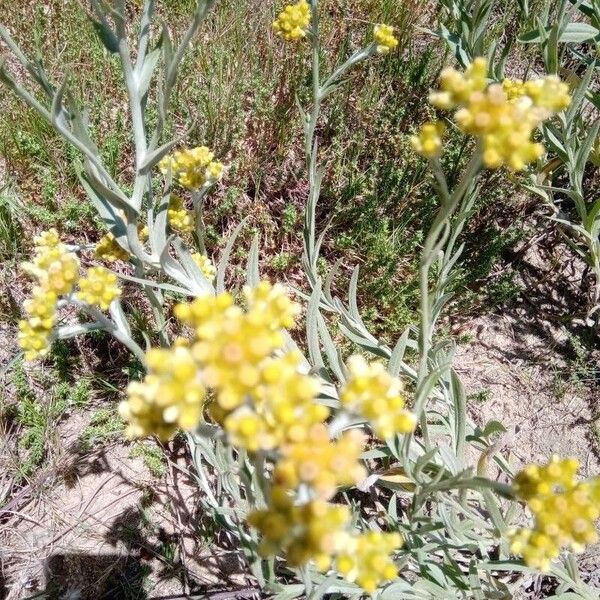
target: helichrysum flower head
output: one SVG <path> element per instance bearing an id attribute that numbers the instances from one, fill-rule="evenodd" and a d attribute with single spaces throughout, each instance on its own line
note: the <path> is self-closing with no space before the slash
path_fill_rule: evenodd
<path id="1" fill-rule="evenodd" d="M 108 310 L 111 303 L 122 293 L 117 283 L 117 277 L 114 273 L 103 267 L 91 267 L 87 272 L 86 276 L 79 280 L 79 286 L 80 289 L 76 296 L 80 300 L 90 305 L 99 307 L 103 310 Z"/>
<path id="2" fill-rule="evenodd" d="M 338 486 L 347 486 L 354 485 L 366 477 L 366 470 L 360 462 L 360 458 L 365 441 L 363 434 L 355 430 L 344 433 L 338 440 L 331 440 L 326 426 L 320 422 L 310 428 L 305 439 L 299 442 L 285 445 L 281 448 L 281 456 L 276 465 L 274 473 L 275 484 L 290 489 L 295 489 L 302 483 L 311 487 L 318 496 L 324 499 L 329 499 L 336 493 Z"/>
<path id="3" fill-rule="evenodd" d="M 398 433 L 408 433 L 414 430 L 416 423 L 415 415 L 406 410 L 401 381 L 388 373 L 383 364 L 379 362 L 368 364 L 362 356 L 356 355 L 349 358 L 348 363 L 349 378 L 340 394 L 340 401 L 345 406 L 368 420 L 375 433 L 382 439 L 387 439 Z"/>
<path id="4" fill-rule="evenodd" d="M 210 149 L 204 146 L 201 146 L 190 149 L 186 149 L 174 152 L 173 154 L 165 157 L 159 163 L 159 168 L 164 175 L 170 171 L 175 181 L 187 189 L 198 189 L 207 184 L 212 184 L 219 180 L 222 176 L 225 168 L 221 162 L 213 161 L 214 155 Z"/>
<path id="5" fill-rule="evenodd" d="M 543 146 L 531 140 L 534 132 L 544 120 L 568 106 L 570 99 L 567 86 L 554 75 L 532 81 L 506 80 L 501 84 L 493 83 L 488 85 L 486 77 L 487 65 L 485 58 L 476 58 L 464 73 L 449 68 L 442 71 L 440 82 L 440 90 L 429 95 L 431 103 L 442 110 L 458 109 L 454 117 L 457 124 L 464 132 L 480 138 L 483 148 L 483 162 L 487 168 L 498 168 L 504 166 L 513 171 L 520 171 L 543 154 Z"/>
<path id="6" fill-rule="evenodd" d="M 442 137 L 446 129 L 445 125 L 440 121 L 434 122 L 430 121 L 423 124 L 418 134 L 411 137 L 411 143 L 416 152 L 422 156 L 429 158 L 437 157 L 441 154 L 442 148 Z"/>
<path id="7" fill-rule="evenodd" d="M 94 253 L 96 257 L 107 262 L 114 262 L 118 260 L 122 260 L 125 261 L 129 259 L 129 253 L 119 245 L 113 234 L 109 232 L 105 235 L 97 242 Z"/>
<path id="8" fill-rule="evenodd" d="M 283 444 L 293 442 L 301 442 L 307 439 L 312 427 L 326 419 L 329 414 L 329 409 L 315 401 L 320 388 L 318 380 L 300 372 L 301 353 L 292 351 L 281 356 L 265 358 L 257 367 L 258 379 L 251 389 L 246 390 L 246 397 L 252 400 L 251 405 L 240 405 L 224 419 L 224 426 L 230 435 L 234 443 L 251 451 L 272 449 Z M 225 395 L 221 395 L 218 400 L 222 408 L 226 409 L 232 398 L 237 404 L 238 396 L 229 397 L 226 389 Z"/>
<path id="9" fill-rule="evenodd" d="M 203 274 L 209 281 L 213 281 L 216 275 L 217 271 L 215 266 L 209 257 L 203 254 L 199 253 L 193 253 L 192 258 L 200 270 Z"/>
<path id="10" fill-rule="evenodd" d="M 175 231 L 182 233 L 189 233 L 194 231 L 195 227 L 195 216 L 194 211 L 187 209 L 184 204 L 184 200 L 178 196 L 171 196 L 168 211 L 168 218 L 169 226 Z"/>
<path id="11" fill-rule="evenodd" d="M 311 561 L 315 562 L 318 569 L 326 570 L 331 563 L 332 557 L 340 548 L 341 544 L 347 537 L 344 531 L 350 519 L 350 512 L 347 506 L 329 504 L 322 500 L 315 500 L 295 507 L 291 498 L 286 495 L 285 490 L 275 487 L 272 491 L 271 505 L 268 509 L 255 511 L 249 515 L 248 522 L 262 534 L 263 539 L 259 547 L 260 554 L 267 556 L 282 553 L 287 555 L 288 563 L 292 566 L 301 566 Z"/>
<path id="12" fill-rule="evenodd" d="M 600 477 L 583 482 L 575 477 L 580 464 L 574 459 L 561 459 L 555 456 L 545 466 L 529 465 L 515 477 L 513 485 L 516 496 L 525 501 L 535 520 L 533 529 L 522 529 L 514 531 L 510 536 L 512 552 L 522 555 L 525 561 L 529 566 L 545 571 L 549 570 L 551 561 L 558 557 L 560 550 L 565 547 L 577 552 L 598 541 L 598 534 L 595 524 L 600 516 Z"/>
<path id="13" fill-rule="evenodd" d="M 440 91 L 432 92 L 429 98 L 431 104 L 440 109 L 449 110 L 455 108 L 468 102 L 473 92 L 480 92 L 484 91 L 487 85 L 487 60 L 481 57 L 477 57 L 469 66 L 464 73 L 462 73 L 452 68 L 446 68 L 442 70 L 440 77 Z"/>
<path id="14" fill-rule="evenodd" d="M 78 278 L 79 272 L 79 262 L 77 256 L 73 253 L 68 251 L 65 245 L 61 243 L 57 231 L 52 229 L 34 237 L 35 252 L 31 262 L 23 263 L 22 267 L 24 271 L 37 280 L 37 285 L 33 289 L 31 298 L 25 301 L 24 308 L 27 318 L 19 322 L 18 344 L 25 352 L 25 360 L 32 360 L 44 356 L 49 351 L 51 334 L 56 318 L 56 306 L 59 296 L 70 293 Z"/>
<path id="15" fill-rule="evenodd" d="M 275 32 L 287 41 L 295 41 L 304 38 L 310 26 L 311 18 L 311 9 L 307 0 L 300 0 L 295 4 L 287 5 L 274 22 L 273 25 Z"/>
<path id="16" fill-rule="evenodd" d="M 349 581 L 358 583 L 366 592 L 371 593 L 375 592 L 377 588 L 388 581 L 396 578 L 398 569 L 389 555 L 402 546 L 402 537 L 397 533 L 386 533 L 375 531 L 371 531 L 360 535 L 349 537 L 344 546 L 344 551 L 338 555 L 336 562 L 336 568 Z"/>
<path id="17" fill-rule="evenodd" d="M 27 318 L 19 321 L 19 331 L 17 337 L 19 347 L 25 351 L 25 360 L 34 360 L 47 354 L 50 348 L 50 336 L 56 320 L 56 305 L 58 298 L 54 292 L 47 290 L 40 286 L 36 286 L 33 290 L 31 297 L 24 302 L 24 308 Z"/>
<path id="18" fill-rule="evenodd" d="M 381 54 L 387 54 L 398 46 L 398 40 L 394 35 L 394 28 L 388 25 L 382 24 L 377 24 L 374 28 L 374 38 L 377 45 L 377 52 Z"/>
<path id="19" fill-rule="evenodd" d="M 121 416 L 129 422 L 128 433 L 131 437 L 141 437 L 154 434 L 163 440 L 169 439 L 178 429 L 193 430 L 201 420 L 205 395 L 205 388 L 202 382 L 199 369 L 188 348 L 179 344 L 168 349 L 151 349 L 147 354 L 147 375 L 143 381 L 130 383 L 127 390 L 128 396 L 127 401 L 122 402 L 119 408 Z"/>

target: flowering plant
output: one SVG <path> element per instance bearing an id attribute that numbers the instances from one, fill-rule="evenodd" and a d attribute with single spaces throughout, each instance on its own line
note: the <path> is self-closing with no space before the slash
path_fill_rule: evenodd
<path id="1" fill-rule="evenodd" d="M 305 210 L 303 266 L 308 286 L 293 293 L 306 303 L 306 340 L 293 331 L 303 310 L 284 287 L 259 278 L 257 238 L 250 249 L 243 295 L 225 290 L 225 273 L 239 227 L 230 239 L 216 267 L 206 254 L 202 202 L 227 171 L 207 147 L 175 149 L 183 140 L 164 140 L 171 96 L 183 54 L 214 2 L 198 0 L 188 31 L 175 48 L 166 27 L 151 50 L 154 0 L 145 0 L 135 50 L 128 41 L 124 0 L 112 6 L 100 0 L 92 2 L 94 23 L 107 50 L 119 57 L 128 94 L 136 163 L 131 189 L 120 187 L 105 167 L 92 139 L 86 115 L 63 84 L 52 83 L 40 64 L 28 60 L 3 27 L 0 36 L 43 93 L 42 101 L 3 66 L 0 77 L 21 99 L 47 119 L 85 158 L 79 179 L 109 232 L 94 247 L 94 258 L 108 265 L 120 260 L 128 265 L 117 272 L 96 264 L 81 275 L 80 259 L 90 248 L 63 244 L 54 230 L 36 238 L 35 257 L 24 269 L 37 280 L 20 327 L 19 342 L 29 360 L 45 356 L 51 341 L 99 329 L 111 333 L 134 354 L 146 370 L 142 381 L 131 381 L 120 409 L 131 437 L 154 435 L 164 441 L 184 430 L 199 486 L 198 502 L 240 542 L 257 583 L 273 597 L 416 598 L 509 597 L 516 585 L 501 574 L 538 569 L 551 572 L 576 597 L 593 598 L 595 593 L 578 578 L 570 552 L 596 541 L 600 479 L 578 480 L 575 460 L 551 458 L 547 465 L 531 465 L 515 477 L 500 452 L 503 442 L 494 438 L 501 426 L 490 424 L 483 432 L 469 421 L 462 382 L 452 367 L 454 343 L 436 330 L 462 249 L 458 242 L 478 193 L 477 179 L 484 168 L 523 171 L 540 159 L 545 147 L 534 139 L 537 130 L 572 103 L 568 88 L 553 75 L 511 85 L 489 81 L 490 64 L 484 58 L 472 56 L 464 70 L 445 69 L 430 104 L 443 111 L 454 111 L 447 123 L 474 139 L 471 157 L 455 186 L 448 183 L 440 160 L 446 123 L 429 122 L 413 138 L 414 150 L 428 159 L 439 193 L 439 208 L 423 243 L 420 260 L 420 324 L 408 328 L 392 348 L 370 333 L 357 309 L 358 268 L 353 271 L 346 302 L 331 292 L 336 269 L 324 274 L 317 268 L 324 232 L 317 234 L 316 210 L 325 173 L 320 169 L 318 125 L 322 107 L 359 63 L 391 53 L 399 45 L 392 26 L 375 24 L 369 41 L 323 77 L 319 2 L 302 0 L 283 9 L 272 25 L 276 34 L 295 51 L 311 53 L 312 98 L 309 107 L 299 103 L 309 188 Z M 136 285 L 152 309 L 156 334 L 140 341 L 131 333 L 122 285 Z M 520 500 L 533 515 L 533 527 L 513 528 Z M 78 322 L 57 326 L 57 312 L 70 304 L 78 309 Z M 332 333 L 333 321 L 355 350 L 344 356 Z M 152 120 L 147 112 L 151 93 L 158 111 Z M 502 474 L 492 478 L 488 464 L 493 460 Z M 417 351 L 416 364 L 406 351 Z"/>

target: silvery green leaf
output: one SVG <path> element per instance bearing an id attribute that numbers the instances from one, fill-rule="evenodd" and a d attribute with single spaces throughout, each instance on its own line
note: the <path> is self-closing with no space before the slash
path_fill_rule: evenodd
<path id="1" fill-rule="evenodd" d="M 97 322 L 90 323 L 70 325 L 61 326 L 55 329 L 53 333 L 54 338 L 61 340 L 72 338 L 92 331 L 96 331 L 105 329 L 103 325 Z"/>
<path id="2" fill-rule="evenodd" d="M 204 287 L 191 278 L 181 264 L 178 263 L 169 253 L 169 245 L 168 243 L 160 257 L 160 265 L 166 274 L 188 290 L 187 294 L 193 296 L 202 295 L 204 292 Z"/>
<path id="3" fill-rule="evenodd" d="M 590 154 L 598 137 L 600 129 L 600 120 L 598 120 L 589 130 L 587 135 L 584 141 L 581 145 L 576 156 L 576 166 L 575 164 L 576 174 L 580 180 L 583 176 L 583 173 Z"/>
<path id="4" fill-rule="evenodd" d="M 595 39 L 600 33 L 598 29 L 589 24 L 580 22 L 567 23 L 562 32 L 558 37 L 558 41 L 562 43 L 579 43 Z M 552 33 L 553 27 L 549 26 L 544 28 L 543 32 L 538 29 L 530 31 L 518 37 L 519 42 L 527 44 L 532 43 L 538 44 L 545 42 Z"/>
<path id="5" fill-rule="evenodd" d="M 198 295 L 214 295 L 214 289 L 212 284 L 206 277 L 194 260 L 180 238 L 175 238 L 173 241 L 173 246 L 177 254 L 178 258 L 188 277 L 193 283 L 196 289 L 200 291 Z"/>
<path id="6" fill-rule="evenodd" d="M 117 327 L 121 332 L 131 338 L 131 330 L 129 324 L 125 315 L 119 298 L 112 301 L 109 308 L 112 319 Z"/>
<path id="7" fill-rule="evenodd" d="M 465 450 L 467 406 L 465 391 L 463 386 L 456 372 L 452 369 L 451 374 L 451 396 L 453 401 L 454 423 L 455 428 L 453 438 L 458 465 L 462 468 L 464 464 Z"/>
<path id="8" fill-rule="evenodd" d="M 216 289 L 217 293 L 223 293 L 225 290 L 224 282 L 225 278 L 225 273 L 228 266 L 230 255 L 236 240 L 249 217 L 246 217 L 239 223 L 230 236 L 224 249 L 217 266 Z"/>
<path id="9" fill-rule="evenodd" d="M 311 363 L 315 368 L 320 369 L 325 367 L 322 357 L 319 342 L 319 337 L 317 320 L 321 293 L 320 287 L 315 287 L 313 291 L 307 308 L 306 323 L 307 346 Z"/>
<path id="10" fill-rule="evenodd" d="M 248 256 L 246 274 L 246 280 L 248 285 L 252 287 L 257 286 L 260 281 L 259 264 L 258 257 L 259 245 L 258 234 L 254 234 L 252 244 Z"/>
<path id="11" fill-rule="evenodd" d="M 570 127 L 570 125 L 579 112 L 587 91 L 590 87 L 591 80 L 595 70 L 595 63 L 587 68 L 585 73 L 581 79 L 571 98 L 571 102 L 565 113 L 566 120 Z"/>
<path id="12" fill-rule="evenodd" d="M 389 359 L 389 352 L 386 348 L 381 346 L 362 336 L 356 334 L 352 331 L 344 324 L 340 322 L 339 327 L 341 332 L 350 340 L 369 352 L 384 359 Z"/>
<path id="13" fill-rule="evenodd" d="M 154 70 L 163 50 L 159 47 L 158 47 L 148 53 L 144 61 L 142 69 L 138 77 L 138 93 L 140 98 L 144 97 L 148 90 Z"/>
<path id="14" fill-rule="evenodd" d="M 285 588 L 281 591 L 277 592 L 275 596 L 273 596 L 273 600 L 292 600 L 299 597 L 303 594 L 305 590 L 305 586 L 302 584 L 290 584 L 281 587 Z"/>
<path id="15" fill-rule="evenodd" d="M 186 296 L 190 296 L 190 290 L 186 288 L 176 286 L 171 284 L 158 282 L 150 279 L 139 278 L 118 272 L 114 273 L 121 279 L 162 290 L 169 291 Z"/>
<path id="16" fill-rule="evenodd" d="M 343 370 L 343 360 L 339 349 L 336 347 L 330 334 L 325 320 L 321 314 L 317 311 L 317 322 L 319 333 L 328 362 L 330 369 L 332 370 L 339 382 L 343 383 L 346 379 Z"/>
<path id="17" fill-rule="evenodd" d="M 106 49 L 111 53 L 118 53 L 119 49 L 119 43 L 118 38 L 108 25 L 100 21 L 94 20 L 92 18 L 92 24 L 96 32 L 103 44 Z"/>
<path id="18" fill-rule="evenodd" d="M 399 377 L 404 356 L 409 340 L 410 329 L 407 327 L 395 345 L 388 363 L 388 372 L 395 377 Z"/>

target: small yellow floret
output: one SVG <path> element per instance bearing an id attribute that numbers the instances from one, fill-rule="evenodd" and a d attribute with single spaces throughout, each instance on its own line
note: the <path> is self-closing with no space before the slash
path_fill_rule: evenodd
<path id="1" fill-rule="evenodd" d="M 224 171 L 224 166 L 221 162 L 213 161 L 214 154 L 210 149 L 204 146 L 177 151 L 161 160 L 158 165 L 161 172 L 166 175 L 170 170 L 174 180 L 182 186 L 188 189 L 198 189 L 205 185 L 212 184 L 219 180 L 222 176 Z"/>
<path id="2" fill-rule="evenodd" d="M 80 290 L 76 295 L 78 299 L 90 305 L 99 307 L 103 310 L 108 310 L 111 302 L 117 298 L 121 293 L 117 283 L 117 276 L 109 270 L 102 267 L 91 267 L 87 272 L 86 276 L 79 281 Z"/>
<path id="3" fill-rule="evenodd" d="M 273 28 L 276 33 L 287 41 L 295 41 L 304 38 L 310 26 L 311 18 L 311 11 L 309 3 L 305 0 L 300 0 L 295 4 L 287 5 L 282 12 L 280 12 L 277 18 L 273 23 Z"/>
<path id="4" fill-rule="evenodd" d="M 264 556 L 274 555 L 282 551 L 287 555 L 288 563 L 292 566 L 301 566 L 311 561 L 315 562 L 318 569 L 323 571 L 329 568 L 333 557 L 340 549 L 347 536 L 344 531 L 350 519 L 350 512 L 347 506 L 329 504 L 322 500 L 315 500 L 299 506 L 294 506 L 292 498 L 287 496 L 283 490 L 274 488 L 272 495 L 272 505 L 269 509 L 255 511 L 249 515 L 248 522 L 262 534 L 263 538 L 258 551 Z"/>
<path id="5" fill-rule="evenodd" d="M 213 281 L 216 275 L 217 270 L 215 266 L 209 257 L 203 254 L 199 253 L 192 254 L 192 258 L 198 267 L 204 275 L 209 281 Z"/>
<path id="6" fill-rule="evenodd" d="M 402 384 L 400 380 L 391 376 L 386 370 L 383 364 L 378 362 L 370 364 L 360 355 L 349 357 L 348 364 L 349 378 L 340 394 L 340 401 L 345 406 L 368 420 L 376 434 L 382 439 L 388 439 L 397 433 L 410 433 L 415 429 L 416 419 L 414 415 L 405 409 L 405 400 L 402 394 Z"/>
<path id="7" fill-rule="evenodd" d="M 350 537 L 346 542 L 343 552 L 337 557 L 336 564 L 337 569 L 349 581 L 358 583 L 365 591 L 371 594 L 380 586 L 390 580 L 394 579 L 397 575 L 398 569 L 389 555 L 401 547 L 403 540 L 398 533 L 386 533 L 375 531 L 371 531 L 363 534 Z"/>
<path id="8" fill-rule="evenodd" d="M 125 261 L 129 259 L 129 253 L 119 245 L 114 235 L 110 232 L 105 235 L 97 242 L 95 250 L 95 256 L 98 258 L 107 262 L 114 262 L 118 260 L 122 260 Z"/>
<path id="9" fill-rule="evenodd" d="M 364 435 L 356 430 L 347 431 L 337 440 L 331 440 L 326 426 L 322 422 L 311 426 L 304 440 L 283 446 L 281 450 L 282 456 L 276 464 L 274 475 L 274 483 L 288 489 L 295 489 L 302 483 L 311 487 L 319 498 L 328 499 L 334 496 L 338 487 L 354 485 L 366 477 L 366 471 L 360 460 L 365 441 Z"/>
<path id="10" fill-rule="evenodd" d="M 377 45 L 377 52 L 381 54 L 387 54 L 398 46 L 398 40 L 394 35 L 394 28 L 388 25 L 382 24 L 377 24 L 374 28 L 374 38 Z"/>
<path id="11" fill-rule="evenodd" d="M 441 122 L 430 122 L 423 123 L 418 134 L 411 136 L 411 143 L 416 152 L 422 156 L 429 158 L 437 157 L 441 154 L 442 148 L 442 137 L 446 130 L 445 125 Z"/>
<path id="12" fill-rule="evenodd" d="M 203 404 L 206 392 L 200 376 L 200 371 L 188 347 L 177 345 L 167 349 L 151 349 L 146 356 L 148 372 L 143 381 L 130 383 L 127 390 L 128 399 L 119 405 L 120 415 L 129 422 L 128 435 L 135 438 L 154 434 L 162 440 L 167 440 L 174 435 L 178 428 L 192 431 L 202 419 Z"/>
<path id="13" fill-rule="evenodd" d="M 184 201 L 180 196 L 171 196 L 168 211 L 168 221 L 171 228 L 175 231 L 182 233 L 190 233 L 194 231 L 195 227 L 195 215 L 193 210 L 189 210 L 185 208 Z"/>
<path id="14" fill-rule="evenodd" d="M 529 566 L 545 571 L 550 569 L 551 561 L 557 558 L 563 547 L 579 552 L 598 541 L 596 523 L 600 516 L 600 476 L 583 482 L 575 477 L 579 467 L 578 461 L 572 458 L 564 459 L 553 456 L 549 463 L 543 466 L 529 465 L 514 478 L 513 486 L 516 496 L 526 502 L 535 519 L 533 529 L 520 529 L 510 533 L 511 551 L 522 556 Z"/>

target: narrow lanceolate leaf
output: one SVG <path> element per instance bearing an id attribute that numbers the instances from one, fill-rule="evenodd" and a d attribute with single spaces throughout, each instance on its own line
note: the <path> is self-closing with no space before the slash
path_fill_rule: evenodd
<path id="1" fill-rule="evenodd" d="M 259 247 L 259 241 L 258 234 L 254 234 L 252 243 L 247 262 L 246 279 L 249 286 L 253 287 L 257 286 L 260 280 L 258 255 Z"/>
<path id="2" fill-rule="evenodd" d="M 460 379 L 453 369 L 451 372 L 451 384 L 452 398 L 454 405 L 454 447 L 460 468 L 464 465 L 466 436 L 466 396 Z"/>
<path id="3" fill-rule="evenodd" d="M 585 41 L 592 40 L 600 34 L 599 30 L 591 25 L 585 23 L 573 22 L 566 25 L 562 32 L 558 37 L 558 41 L 562 43 L 580 43 Z M 518 38 L 521 43 L 540 43 L 546 40 L 543 33 L 536 29 L 528 32 L 522 35 Z M 550 35 L 553 28 L 550 26 L 545 28 L 546 36 Z"/>
<path id="4" fill-rule="evenodd" d="M 224 249 L 218 264 L 217 270 L 216 287 L 217 293 L 222 293 L 226 290 L 224 284 L 226 270 L 228 266 L 231 253 L 234 245 L 243 227 L 246 223 L 248 218 L 245 217 L 234 230 L 230 236 Z"/>
<path id="5" fill-rule="evenodd" d="M 138 93 L 141 98 L 145 96 L 149 88 L 153 73 L 160 57 L 162 52 L 161 48 L 157 47 L 149 53 L 144 61 L 141 71 L 138 75 Z"/>
<path id="6" fill-rule="evenodd" d="M 399 377 L 404 356 L 409 340 L 410 329 L 408 326 L 404 331 L 401 337 L 400 337 L 393 350 L 388 363 L 388 372 L 395 377 Z"/>
<path id="7" fill-rule="evenodd" d="M 92 19 L 93 26 L 97 34 L 105 48 L 111 53 L 117 53 L 119 50 L 119 42 L 117 37 L 107 24 Z"/>
<path id="8" fill-rule="evenodd" d="M 319 342 L 318 321 L 317 321 L 321 291 L 320 287 L 315 287 L 311 295 L 307 310 L 306 323 L 307 343 L 310 360 L 313 366 L 318 369 L 325 367 L 322 357 Z"/>

